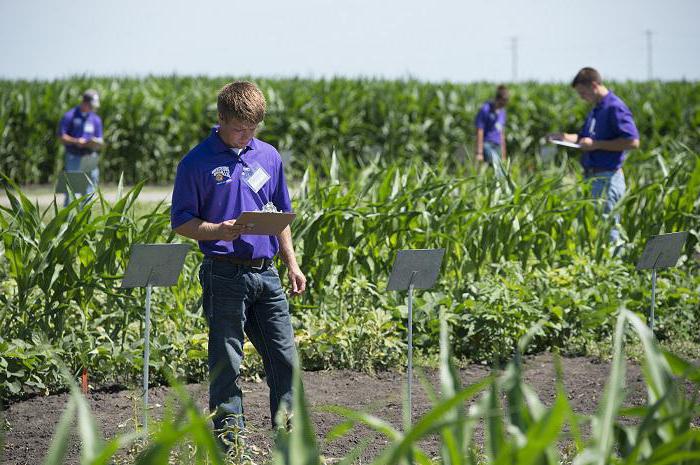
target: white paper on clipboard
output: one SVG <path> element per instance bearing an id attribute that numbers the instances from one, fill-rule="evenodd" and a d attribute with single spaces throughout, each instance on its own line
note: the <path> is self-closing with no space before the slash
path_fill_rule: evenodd
<path id="1" fill-rule="evenodd" d="M 577 148 L 577 149 L 581 148 L 580 144 L 575 143 L 562 140 L 550 140 L 550 142 L 554 144 L 571 148 Z"/>

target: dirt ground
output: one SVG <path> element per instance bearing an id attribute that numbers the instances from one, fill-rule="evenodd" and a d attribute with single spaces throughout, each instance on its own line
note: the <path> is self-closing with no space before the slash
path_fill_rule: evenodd
<path id="1" fill-rule="evenodd" d="M 314 422 L 324 457 L 336 459 L 344 456 L 365 438 L 372 438 L 362 462 L 377 456 L 387 444 L 384 438 L 363 427 L 357 427 L 348 435 L 330 442 L 324 442 L 323 437 L 342 420 L 334 414 L 320 412 L 317 408 L 327 405 L 339 405 L 370 412 L 400 428 L 401 421 L 402 394 L 405 384 L 405 375 L 401 372 L 386 372 L 373 375 L 348 371 L 304 372 L 303 379 L 307 398 L 312 408 Z M 67 394 L 43 396 L 12 404 L 3 412 L 5 435 L 1 463 L 6 464 L 33 464 L 41 463 L 68 398 Z M 609 372 L 609 365 L 590 358 L 564 358 L 562 362 L 566 390 L 575 412 L 586 414 L 594 412 L 601 397 Z M 138 391 L 102 391 L 89 393 L 90 404 L 103 434 L 109 437 L 132 430 L 136 419 L 140 417 Z M 267 387 L 265 383 L 243 383 L 247 423 L 249 430 L 249 443 L 254 444 L 255 461 L 262 464 L 270 458 L 271 437 Z M 553 358 L 549 353 L 525 358 L 525 381 L 537 391 L 542 401 L 551 405 L 555 391 L 555 376 Z M 638 405 L 645 402 L 646 390 L 639 365 L 627 363 L 627 405 Z M 416 381 L 414 385 L 413 419 L 417 418 L 429 409 L 430 403 L 420 382 Z M 155 416 L 159 416 L 170 394 L 168 388 L 160 387 L 149 390 L 150 401 Z M 471 384 L 489 374 L 489 368 L 481 365 L 473 365 L 461 370 L 462 385 Z M 206 385 L 188 385 L 187 389 L 205 411 L 208 397 Z M 420 444 L 428 454 L 437 454 L 439 446 L 436 439 Z M 437 370 L 423 370 L 426 379 L 436 387 L 439 383 Z M 80 454 L 79 445 L 74 443 L 67 463 L 78 463 Z"/>

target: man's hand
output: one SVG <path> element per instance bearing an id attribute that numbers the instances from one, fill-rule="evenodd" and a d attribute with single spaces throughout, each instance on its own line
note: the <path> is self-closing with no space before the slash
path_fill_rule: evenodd
<path id="1" fill-rule="evenodd" d="M 241 234 L 243 227 L 236 224 L 236 220 L 227 220 L 217 225 L 220 238 L 220 240 L 228 241 L 232 241 L 238 238 Z"/>
<path id="2" fill-rule="evenodd" d="M 483 152 L 477 152 L 476 155 L 476 160 L 482 162 L 484 161 L 484 157 Z"/>
<path id="3" fill-rule="evenodd" d="M 294 297 L 300 295 L 305 291 L 306 287 L 306 278 L 298 266 L 293 267 L 288 269 L 288 277 L 290 281 L 291 289 L 291 296 Z"/>
<path id="4" fill-rule="evenodd" d="M 594 140 L 588 137 L 582 137 L 578 142 L 582 151 L 591 151 L 597 149 L 596 144 Z"/>

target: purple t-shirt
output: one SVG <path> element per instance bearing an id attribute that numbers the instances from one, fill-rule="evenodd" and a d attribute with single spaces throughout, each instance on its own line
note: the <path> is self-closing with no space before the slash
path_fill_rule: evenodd
<path id="1" fill-rule="evenodd" d="M 505 127 L 506 121 L 506 112 L 504 108 L 497 110 L 496 111 L 494 102 L 489 101 L 482 106 L 476 117 L 475 124 L 476 128 L 484 130 L 484 142 L 491 142 L 500 145 L 501 141 L 502 133 Z"/>
<path id="2" fill-rule="evenodd" d="M 209 136 L 187 154 L 178 165 L 172 199 L 171 214 L 171 225 L 174 229 L 195 218 L 214 223 L 237 218 L 244 211 L 257 211 L 271 201 L 279 211 L 291 212 L 291 204 L 280 155 L 274 147 L 255 138 L 251 139 L 239 156 L 223 142 L 215 127 Z M 205 255 L 230 255 L 245 259 L 272 258 L 280 248 L 276 236 L 252 235 L 242 235 L 234 241 L 199 241 L 200 248 Z M 254 167 L 256 162 L 271 178 L 256 192 L 240 177 L 245 166 Z"/>
<path id="3" fill-rule="evenodd" d="M 639 139 L 639 135 L 631 112 L 624 102 L 611 91 L 589 112 L 578 138 L 588 137 L 594 140 L 612 140 L 620 138 L 627 139 Z M 584 168 L 595 168 L 615 171 L 622 167 L 626 155 L 626 151 L 614 151 L 596 150 L 588 152 L 584 152 L 581 158 L 581 162 Z"/>
<path id="4" fill-rule="evenodd" d="M 93 112 L 82 114 L 80 110 L 80 106 L 76 106 L 64 114 L 60 122 L 58 132 L 59 136 L 66 134 L 75 138 L 83 138 L 90 139 L 103 137 L 103 131 L 102 122 L 99 116 Z M 81 148 L 68 144 L 64 144 L 67 151 L 71 153 L 80 155 L 94 152 L 95 150 L 91 148 Z"/>

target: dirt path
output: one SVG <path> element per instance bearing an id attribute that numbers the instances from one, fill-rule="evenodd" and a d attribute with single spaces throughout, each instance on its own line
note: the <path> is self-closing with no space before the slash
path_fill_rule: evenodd
<path id="1" fill-rule="evenodd" d="M 165 200 L 169 204 L 172 196 L 172 186 L 157 186 L 149 185 L 144 186 L 138 197 L 140 202 L 155 203 Z M 37 202 L 41 206 L 47 206 L 54 200 L 53 186 L 47 185 L 34 185 L 32 186 L 22 186 L 22 192 L 33 202 Z M 113 203 L 116 199 L 117 188 L 116 185 L 107 184 L 105 185 L 100 185 L 100 189 L 107 200 Z M 4 190 L 0 190 L 0 205 L 5 206 L 9 206 L 9 201 Z M 62 206 L 64 194 L 57 194 L 58 200 Z M 134 186 L 125 186 L 123 190 L 125 193 Z"/>
<path id="2" fill-rule="evenodd" d="M 332 414 L 320 412 L 319 407 L 326 405 L 339 405 L 370 412 L 398 427 L 401 423 L 402 390 L 405 380 L 404 374 L 397 372 L 380 373 L 374 376 L 350 371 L 328 371 L 324 372 L 305 372 L 303 378 L 307 397 L 313 411 L 313 419 L 320 440 L 342 419 Z M 67 401 L 67 394 L 39 397 L 10 405 L 4 413 L 6 427 L 5 442 L 2 458 L 2 464 L 32 464 L 40 463 L 48 448 L 53 432 Z M 609 365 L 589 358 L 568 358 L 562 360 L 566 389 L 575 412 L 588 414 L 594 412 L 599 401 L 609 372 Z M 139 415 L 137 393 L 129 391 L 114 392 L 97 392 L 89 394 L 89 400 L 98 423 L 107 438 L 133 429 L 135 420 Z M 269 459 L 270 441 L 270 421 L 267 386 L 263 383 L 243 383 L 250 442 L 256 446 L 258 463 Z M 548 353 L 526 359 L 524 380 L 538 392 L 543 402 L 550 404 L 555 392 L 553 357 Z M 356 428 L 347 436 L 322 445 L 322 453 L 329 458 L 339 458 L 344 456 L 364 438 L 371 437 L 371 442 L 362 460 L 364 462 L 378 455 L 386 445 L 385 439 L 364 428 Z M 638 405 L 644 402 L 646 393 L 639 365 L 629 363 L 627 373 L 627 405 Z M 420 383 L 416 381 L 414 395 L 414 419 L 424 414 L 431 406 Z M 474 365 L 461 370 L 461 378 L 464 385 L 475 382 L 489 373 L 488 367 Z M 161 414 L 170 390 L 164 387 L 151 389 L 149 393 L 156 417 Z M 206 385 L 189 385 L 188 390 L 204 411 L 208 396 Z M 430 454 L 438 453 L 437 439 L 422 443 L 422 447 Z M 424 376 L 436 387 L 439 383 L 437 372 L 429 369 Z M 70 463 L 79 463 L 79 449 L 76 444 L 70 451 Z"/>

